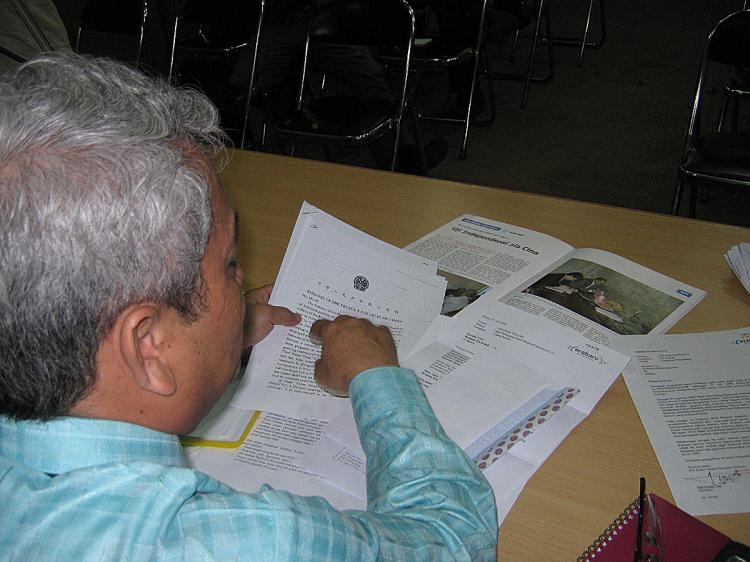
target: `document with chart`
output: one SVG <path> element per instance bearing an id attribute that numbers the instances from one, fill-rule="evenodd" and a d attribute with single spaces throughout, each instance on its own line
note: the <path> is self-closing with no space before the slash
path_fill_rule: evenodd
<path id="1" fill-rule="evenodd" d="M 522 484 L 565 437 L 566 432 L 560 432 L 552 448 L 542 446 L 529 456 L 515 454 L 515 448 L 532 439 L 533 434 L 559 415 L 580 421 L 588 415 L 628 362 L 628 357 L 608 347 L 590 342 L 579 334 L 543 318 L 530 316 L 503 303 L 489 300 L 484 308 L 473 307 L 452 321 L 447 329 L 432 342 L 408 357 L 402 364 L 416 373 L 437 416 L 449 436 L 484 470 L 498 463 L 494 470 L 513 467 L 503 484 L 507 488 Z M 328 424 L 321 439 L 300 459 L 303 465 L 354 494 L 364 494 L 364 459 L 351 412 L 341 414 Z M 566 424 L 567 432 L 574 427 Z"/>

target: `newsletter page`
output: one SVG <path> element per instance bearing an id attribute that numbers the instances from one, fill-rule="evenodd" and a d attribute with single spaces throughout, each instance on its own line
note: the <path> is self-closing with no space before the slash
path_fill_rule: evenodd
<path id="1" fill-rule="evenodd" d="M 528 281 L 573 250 L 572 246 L 554 237 L 527 229 L 472 215 L 462 215 L 405 247 L 408 251 L 428 259 L 437 261 L 439 274 L 447 279 L 447 287 L 441 313 L 451 317 L 492 289 L 495 294 L 505 294 L 516 288 L 524 288 Z"/>
<path id="2" fill-rule="evenodd" d="M 578 249 L 533 283 L 508 295 L 493 291 L 490 296 L 533 315 L 542 316 L 578 332 L 590 340 L 607 345 L 616 345 L 618 335 L 662 334 L 705 297 L 704 291 L 668 277 L 612 253 L 593 249 Z"/>

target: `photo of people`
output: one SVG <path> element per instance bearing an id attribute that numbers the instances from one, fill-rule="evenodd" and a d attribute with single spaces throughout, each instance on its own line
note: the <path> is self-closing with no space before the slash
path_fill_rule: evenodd
<path id="1" fill-rule="evenodd" d="M 443 277 L 448 281 L 443 303 L 441 314 L 445 316 L 453 316 L 468 305 L 472 303 L 489 289 L 487 285 L 473 280 L 450 273 L 438 270 L 438 274 Z"/>
<path id="2" fill-rule="evenodd" d="M 682 304 L 680 300 L 599 264 L 585 260 L 573 258 L 561 266 L 555 271 L 544 276 L 523 291 L 535 295 L 564 307 L 617 333 L 624 335 L 647 334 Z"/>

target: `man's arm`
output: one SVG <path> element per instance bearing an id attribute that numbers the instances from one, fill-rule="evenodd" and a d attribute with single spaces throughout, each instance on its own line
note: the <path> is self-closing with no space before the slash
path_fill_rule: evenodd
<path id="1" fill-rule="evenodd" d="M 367 458 L 368 513 L 350 516 L 394 526 L 404 547 L 415 548 L 422 542 L 429 555 L 422 559 L 494 560 L 496 555 L 497 524 L 495 503 L 491 488 L 474 464 L 446 435 L 435 416 L 413 372 L 398 368 L 381 368 L 364 372 L 353 380 L 350 391 L 361 442 Z M 393 544 L 392 556 L 399 558 L 399 544 Z"/>
<path id="2" fill-rule="evenodd" d="M 265 487 L 255 494 L 238 494 L 206 476 L 198 474 L 197 493 L 186 500 L 163 540 L 164 554 L 178 553 L 181 559 L 200 559 L 208 551 L 217 559 L 228 559 L 252 553 L 251 558 L 285 560 L 495 560 L 497 533 L 496 510 L 492 490 L 476 467 L 442 430 L 413 372 L 397 367 L 395 348 L 389 330 L 355 318 L 341 317 L 333 322 L 323 321 L 315 324 L 310 336 L 322 344 L 321 360 L 316 364 L 316 379 L 339 395 L 349 391 L 363 448 L 367 456 L 368 511 L 338 511 L 320 497 L 303 497 Z"/>

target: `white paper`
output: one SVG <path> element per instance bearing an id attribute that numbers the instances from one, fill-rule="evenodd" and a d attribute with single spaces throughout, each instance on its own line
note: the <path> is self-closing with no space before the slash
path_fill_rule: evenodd
<path id="1" fill-rule="evenodd" d="M 730 248 L 725 255 L 725 259 L 746 290 L 750 293 L 750 243 L 741 243 Z"/>
<path id="2" fill-rule="evenodd" d="M 517 439 L 494 463 L 506 468 L 488 466 L 484 469 L 503 473 L 503 486 L 521 486 L 578 423 L 587 416 L 630 359 L 615 350 L 593 344 L 579 334 L 540 317 L 531 317 L 521 311 L 498 302 L 489 301 L 484 309 L 470 308 L 450 322 L 448 329 L 431 344 L 411 355 L 403 364 L 415 371 L 438 418 L 449 436 L 472 458 L 476 458 L 497 439 L 524 423 L 561 388 L 573 387 L 581 391 L 543 424 L 536 427 L 528 437 L 520 433 L 511 439 Z M 331 453 L 345 458 L 361 457 L 360 466 L 364 467 L 364 458 L 351 412 L 343 411 L 327 425 L 319 444 L 309 449 L 301 458 L 301 463 L 352 493 L 361 493 L 365 474 L 348 463 L 345 468 Z M 528 467 L 514 473 L 511 467 Z"/>
<path id="3" fill-rule="evenodd" d="M 366 501 L 348 493 L 317 475 L 303 468 L 298 462 L 301 455 L 315 444 L 321 435 L 326 423 L 320 420 L 296 419 L 264 412 L 257 420 L 253 429 L 239 449 L 228 449 L 201 447 L 186 448 L 189 465 L 213 477 L 238 491 L 250 493 L 257 491 L 262 484 L 302 496 L 322 495 L 337 509 L 366 509 Z"/>
<path id="4" fill-rule="evenodd" d="M 460 353 L 474 353 L 488 346 L 501 352 L 504 357 L 512 358 L 544 376 L 548 386 L 555 389 L 569 386 L 580 389 L 580 393 L 570 404 L 588 414 L 620 373 L 630 358 L 606 346 L 592 343 L 574 331 L 563 328 L 545 318 L 529 315 L 518 309 L 495 301 L 487 301 L 481 308 L 467 309 L 460 317 L 456 317 L 448 330 L 438 338 L 438 342 L 453 347 Z"/>
<path id="5" fill-rule="evenodd" d="M 367 318 L 375 323 L 388 326 L 396 341 L 399 355 L 404 357 L 438 314 L 445 288 L 445 280 L 435 274 L 435 267 L 419 257 L 374 239 L 307 205 L 303 209 L 271 298 L 271 304 L 285 306 L 300 313 L 303 319 L 300 325 L 290 328 L 278 327 L 253 349 L 245 375 L 249 382 L 240 386 L 231 404 L 256 410 L 271 411 L 299 418 L 331 419 L 346 400 L 331 395 L 319 387 L 313 377 L 314 364 L 320 355 L 320 348 L 309 341 L 308 333 L 313 322 L 320 318 L 332 319 L 341 314 Z"/>
<path id="6" fill-rule="evenodd" d="M 750 327 L 738 330 L 713 333 L 624 338 L 620 348 L 630 348 L 634 359 L 623 375 L 678 506 L 692 515 L 750 512 Z"/>

